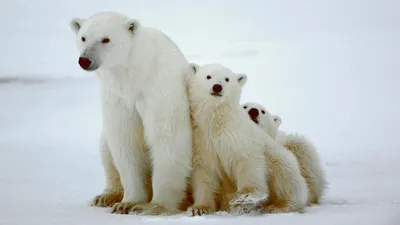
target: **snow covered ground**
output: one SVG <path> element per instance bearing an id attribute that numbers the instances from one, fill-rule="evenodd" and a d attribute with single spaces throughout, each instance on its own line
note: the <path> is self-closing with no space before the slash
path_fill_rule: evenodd
<path id="1" fill-rule="evenodd" d="M 0 112 L 0 191 L 1 195 L 0 208 L 0 224 L 36 224 L 40 225 L 67 224 L 108 224 L 112 223 L 125 224 L 151 223 L 174 224 L 199 223 L 203 224 L 232 223 L 295 224 L 359 224 L 394 225 L 400 221 L 400 183 L 399 174 L 400 168 L 398 161 L 400 154 L 397 148 L 367 150 L 361 138 L 353 140 L 359 148 L 348 148 L 339 131 L 335 137 L 335 147 L 323 143 L 319 144 L 320 149 L 328 175 L 330 186 L 322 205 L 310 208 L 303 214 L 268 215 L 262 216 L 245 216 L 241 218 L 221 216 L 208 216 L 204 218 L 192 218 L 185 216 L 175 216 L 170 218 L 152 217 L 141 217 L 130 215 L 110 215 L 107 209 L 88 207 L 88 201 L 102 190 L 104 182 L 99 156 L 97 139 L 100 128 L 100 118 L 96 79 L 81 79 L 67 78 L 37 82 L 0 84 L 0 104 L 3 108 Z M 318 135 L 313 140 L 318 141 Z"/>
<path id="2" fill-rule="evenodd" d="M 204 1 L 173 1 L 181 8 L 173 8 L 175 17 L 168 14 L 169 5 L 156 0 L 140 1 L 122 0 L 117 3 L 103 0 L 88 0 L 85 5 L 62 1 L 56 3 L 47 0 L 29 1 L 16 0 L 5 3 L 5 7 L 0 7 L 0 13 L 5 19 L 0 20 L 1 35 L 0 40 L 0 158 L 0 225 L 113 224 L 232 224 L 251 223 L 281 225 L 295 224 L 354 225 L 400 225 L 400 151 L 398 145 L 398 130 L 400 126 L 399 83 L 400 66 L 398 62 L 400 49 L 400 2 L 389 0 L 286 1 L 253 1 L 222 0 L 215 3 Z M 330 184 L 321 206 L 309 207 L 303 215 L 295 213 L 275 215 L 233 217 L 222 215 L 192 218 L 184 215 L 169 217 L 142 217 L 130 215 L 111 215 L 108 209 L 88 207 L 88 202 L 104 188 L 104 177 L 98 152 L 98 141 L 101 125 L 97 80 L 94 76 L 79 69 L 73 34 L 68 30 L 68 20 L 74 16 L 87 16 L 99 10 L 117 10 L 142 18 L 146 23 L 163 29 L 178 43 L 190 60 L 199 63 L 220 62 L 239 72 L 247 72 L 249 80 L 244 89 L 242 102 L 253 101 L 263 104 L 273 113 L 283 118 L 282 130 L 307 134 L 319 149 Z M 154 3 L 164 4 L 161 10 L 148 11 Z M 43 7 L 52 7 L 47 12 Z M 182 23 L 182 17 L 188 18 Z"/>

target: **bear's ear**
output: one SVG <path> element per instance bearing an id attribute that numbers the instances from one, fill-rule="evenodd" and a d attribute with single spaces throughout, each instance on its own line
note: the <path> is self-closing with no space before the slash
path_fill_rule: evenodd
<path id="1" fill-rule="evenodd" d="M 189 67 L 187 73 L 184 78 L 185 78 L 186 85 L 187 84 L 189 84 L 191 80 L 195 75 L 198 70 L 199 66 L 198 64 L 194 63 L 189 63 Z"/>
<path id="2" fill-rule="evenodd" d="M 190 66 L 194 74 L 196 74 L 198 71 L 200 67 L 198 64 L 194 63 L 190 63 Z"/>
<path id="3" fill-rule="evenodd" d="M 135 32 L 138 28 L 140 26 L 140 22 L 139 21 L 135 19 L 133 19 L 129 20 L 127 23 L 126 21 L 126 26 L 125 24 L 127 30 L 132 33 L 136 33 Z"/>
<path id="4" fill-rule="evenodd" d="M 240 86 L 242 87 L 246 84 L 247 80 L 247 75 L 243 73 L 239 73 L 238 76 L 237 80 Z"/>
<path id="5" fill-rule="evenodd" d="M 73 31 L 76 33 L 79 31 L 82 25 L 85 20 L 80 18 L 74 17 L 70 22 L 70 27 L 72 30 Z"/>
<path id="6" fill-rule="evenodd" d="M 277 126 L 278 128 L 280 126 L 282 121 L 280 117 L 276 115 L 273 115 L 272 117 L 274 122 Z"/>

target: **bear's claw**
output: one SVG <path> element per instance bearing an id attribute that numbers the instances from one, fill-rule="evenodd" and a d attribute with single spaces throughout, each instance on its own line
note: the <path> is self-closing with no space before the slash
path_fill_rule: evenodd
<path id="1" fill-rule="evenodd" d="M 129 212 L 130 214 L 143 215 L 172 215 L 178 213 L 178 210 L 176 209 L 170 209 L 161 204 L 151 203 L 141 203 L 143 204 L 138 204 L 130 209 Z"/>
<path id="2" fill-rule="evenodd" d="M 103 207 L 110 207 L 117 203 L 121 202 L 123 197 L 123 193 L 105 193 L 95 196 L 90 205 L 92 206 Z"/>
<path id="3" fill-rule="evenodd" d="M 129 214 L 130 210 L 140 203 L 130 202 L 120 202 L 122 203 L 117 203 L 113 205 L 111 212 L 111 213 L 116 214 Z"/>
<path id="4" fill-rule="evenodd" d="M 249 212 L 257 210 L 260 206 L 260 203 L 264 201 L 266 201 L 265 200 L 267 196 L 265 196 L 260 193 L 248 193 L 240 194 L 239 192 L 238 196 L 229 203 L 231 207 L 231 211 L 236 214 L 251 213 Z"/>
<path id="5" fill-rule="evenodd" d="M 196 216 L 196 215 L 200 216 L 210 214 L 215 212 L 216 211 L 211 208 L 213 207 L 203 206 L 193 206 L 189 208 L 188 211 L 192 216 Z"/>

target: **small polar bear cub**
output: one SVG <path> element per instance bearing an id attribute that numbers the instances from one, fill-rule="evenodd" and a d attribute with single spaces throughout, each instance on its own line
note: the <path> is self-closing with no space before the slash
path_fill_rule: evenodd
<path id="1" fill-rule="evenodd" d="M 301 174 L 300 167 L 294 155 L 290 152 L 285 150 L 279 142 L 275 141 L 275 143 L 280 147 L 270 148 L 266 148 L 267 171 L 269 195 L 268 201 L 264 202 L 262 205 L 264 212 L 271 213 L 302 212 L 307 203 L 308 197 L 307 183 Z M 261 120 L 259 114 L 270 115 L 268 111 L 264 108 L 256 109 L 243 104 L 242 106 L 245 110 L 241 109 L 248 114 L 246 118 L 250 117 L 255 123 L 260 125 L 259 127 L 265 129 L 261 131 L 269 137 L 274 139 L 277 129 L 274 120 L 278 121 L 279 118 L 269 116 Z"/>
<path id="2" fill-rule="evenodd" d="M 302 176 L 305 178 L 308 188 L 309 195 L 308 204 L 318 204 L 326 185 L 325 175 L 321 165 L 319 157 L 315 147 L 308 139 L 303 136 L 295 134 L 290 134 L 288 135 L 282 131 L 278 130 L 283 120 L 277 115 L 271 115 L 267 109 L 261 105 L 256 103 L 244 103 L 242 106 L 249 116 L 252 121 L 253 121 L 261 127 L 272 137 L 277 139 L 284 147 L 295 155 L 299 163 Z"/>
<path id="3" fill-rule="evenodd" d="M 243 74 L 237 74 L 220 64 L 207 64 L 202 66 L 192 63 L 194 74 L 188 81 L 188 89 L 192 120 L 193 146 L 193 170 L 192 182 L 194 203 L 191 209 L 194 215 L 208 214 L 216 211 L 216 203 L 214 197 L 225 174 L 235 181 L 236 193 L 229 203 L 232 210 L 241 213 L 257 206 L 259 202 L 266 199 L 268 191 L 265 172 L 266 162 L 264 153 L 265 143 L 268 138 L 260 129 L 249 121 L 246 114 L 242 109 L 240 105 L 241 90 L 247 80 L 247 76 Z"/>

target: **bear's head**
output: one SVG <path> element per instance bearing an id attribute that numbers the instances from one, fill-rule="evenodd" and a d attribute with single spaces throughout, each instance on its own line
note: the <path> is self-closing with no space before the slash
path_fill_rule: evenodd
<path id="1" fill-rule="evenodd" d="M 266 108 L 259 104 L 249 102 L 251 103 L 248 103 L 242 104 L 243 109 L 248 113 L 250 119 L 264 129 L 271 137 L 275 138 L 277 133 L 277 131 L 282 121 L 280 117 L 276 115 L 272 115 Z"/>
<path id="2" fill-rule="evenodd" d="M 78 62 L 82 69 L 89 71 L 94 71 L 101 67 L 106 68 L 111 68 L 115 66 L 127 64 L 133 41 L 140 26 L 138 21 L 121 14 L 113 12 L 102 12 L 93 15 L 87 19 L 77 18 L 73 18 L 70 23 L 71 29 L 75 32 L 77 45 L 80 55 Z"/>
<path id="3" fill-rule="evenodd" d="M 191 98 L 198 102 L 203 102 L 209 104 L 215 105 L 227 103 L 230 104 L 239 104 L 242 88 L 248 80 L 246 74 L 241 73 L 237 74 L 228 68 L 220 64 L 207 64 L 200 66 L 194 62 L 189 65 L 191 65 L 193 72 L 192 76 L 189 81 L 189 91 Z"/>

